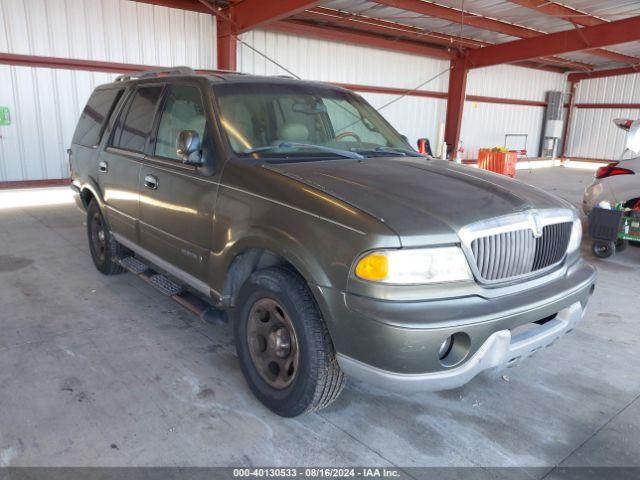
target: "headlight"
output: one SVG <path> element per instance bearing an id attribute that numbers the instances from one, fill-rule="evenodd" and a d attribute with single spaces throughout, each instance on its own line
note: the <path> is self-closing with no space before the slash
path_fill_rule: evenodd
<path id="1" fill-rule="evenodd" d="M 580 247 L 582 238 L 582 224 L 580 219 L 576 218 L 573 223 L 569 244 L 567 249 L 567 253 L 572 253 Z"/>
<path id="2" fill-rule="evenodd" d="M 471 280 L 472 276 L 468 263 L 460 247 L 433 247 L 435 248 L 387 250 L 374 251 L 364 256 L 358 261 L 355 271 L 356 276 L 365 280 L 389 284 L 420 284 Z"/>

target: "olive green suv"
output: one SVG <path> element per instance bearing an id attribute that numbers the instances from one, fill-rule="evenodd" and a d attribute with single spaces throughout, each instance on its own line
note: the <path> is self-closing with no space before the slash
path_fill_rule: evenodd
<path id="1" fill-rule="evenodd" d="M 177 69 L 124 76 L 95 90 L 81 116 L 69 151 L 72 182 L 79 206 L 86 210 L 90 249 L 96 268 L 105 275 L 131 270 L 174 294 L 181 289 L 231 317 L 240 365 L 251 390 L 267 407 L 282 416 L 293 416 L 328 406 L 341 393 L 347 376 L 397 391 L 457 389 L 482 371 L 509 366 L 554 342 L 580 322 L 594 287 L 595 271 L 579 257 L 582 227 L 574 208 L 563 200 L 528 185 L 495 174 L 419 155 L 360 95 L 332 85 L 290 79 Z"/>

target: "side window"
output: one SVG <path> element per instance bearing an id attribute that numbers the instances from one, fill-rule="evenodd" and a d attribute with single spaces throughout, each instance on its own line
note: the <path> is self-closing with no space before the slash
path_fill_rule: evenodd
<path id="1" fill-rule="evenodd" d="M 145 147 L 147 137 L 149 134 L 153 124 L 155 108 L 162 91 L 162 86 L 155 86 L 151 87 L 144 87 L 137 89 L 128 107 L 122 113 L 116 127 L 112 141 L 112 146 L 138 152 L 143 152 Z"/>
<path id="2" fill-rule="evenodd" d="M 109 89 L 107 90 L 97 90 L 93 92 L 86 105 L 79 119 L 72 141 L 73 143 L 88 147 L 92 147 L 99 144 L 104 130 L 104 126 L 113 109 L 123 92 L 123 89 Z"/>
<path id="3" fill-rule="evenodd" d="M 207 120 L 199 89 L 193 86 L 177 85 L 171 87 L 167 96 L 158 129 L 154 155 L 178 160 L 177 149 L 177 139 L 180 132 L 186 130 L 194 130 L 199 136 L 202 143 L 205 133 L 205 129 Z"/>

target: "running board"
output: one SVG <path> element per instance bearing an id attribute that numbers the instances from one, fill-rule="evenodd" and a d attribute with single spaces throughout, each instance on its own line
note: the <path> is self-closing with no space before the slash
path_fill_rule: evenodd
<path id="1" fill-rule="evenodd" d="M 226 312 L 215 308 L 199 297 L 187 291 L 181 286 L 165 276 L 155 271 L 148 265 L 132 256 L 119 259 L 118 263 L 127 270 L 140 278 L 197 316 L 206 323 L 219 324 L 227 323 L 227 317 Z"/>

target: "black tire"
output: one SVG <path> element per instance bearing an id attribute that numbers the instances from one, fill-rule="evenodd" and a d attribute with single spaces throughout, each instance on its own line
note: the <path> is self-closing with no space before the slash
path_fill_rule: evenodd
<path id="1" fill-rule="evenodd" d="M 92 259 L 97 270 L 106 275 L 120 274 L 126 271 L 117 261 L 124 256 L 125 250 L 113 237 L 102 213 L 96 201 L 92 200 L 87 209 L 87 232 L 90 250 Z"/>
<path id="2" fill-rule="evenodd" d="M 615 251 L 616 253 L 624 251 L 627 247 L 629 243 L 627 240 L 622 239 L 618 239 L 615 243 Z"/>
<path id="3" fill-rule="evenodd" d="M 322 409 L 332 403 L 340 395 L 345 383 L 345 377 L 337 362 L 332 341 L 313 297 L 305 281 L 297 273 L 282 267 L 273 267 L 253 273 L 240 290 L 233 314 L 235 343 L 243 374 L 253 393 L 264 405 L 280 416 L 292 417 Z M 268 355 L 274 334 L 284 329 L 278 319 L 287 317 L 287 326 L 295 329 L 289 337 L 289 353 L 296 351 L 295 368 L 285 373 L 269 371 L 256 363 L 266 361 L 258 358 L 254 363 L 253 356 Z M 266 304 L 281 308 L 274 320 L 262 318 L 270 315 L 268 309 L 256 315 L 257 309 Z M 269 340 L 252 330 L 253 323 L 260 323 L 256 318 L 265 323 L 265 332 L 270 332 Z M 264 353 L 256 352 L 256 346 L 260 343 Z M 288 384 L 280 377 L 286 377 Z M 268 378 L 273 373 L 276 378 Z M 280 381 L 279 387 L 273 385 Z M 273 361 L 267 365 L 272 367 Z M 249 334 L 252 339 L 250 345 Z"/>
<path id="4" fill-rule="evenodd" d="M 616 251 L 616 247 L 615 242 L 594 241 L 592 248 L 594 254 L 599 258 L 608 258 L 612 256 Z"/>

